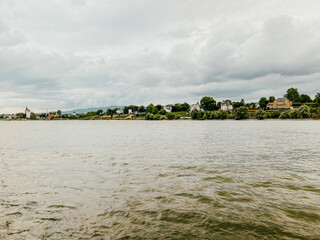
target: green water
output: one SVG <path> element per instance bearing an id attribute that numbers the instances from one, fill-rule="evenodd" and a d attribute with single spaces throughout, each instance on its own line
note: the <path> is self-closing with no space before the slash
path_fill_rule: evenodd
<path id="1" fill-rule="evenodd" d="M 134 121 L 54 121 L 50 122 L 0 122 L 0 172 L 0 239 L 189 239 L 320 239 L 320 121 L 164 121 L 156 122 Z"/>

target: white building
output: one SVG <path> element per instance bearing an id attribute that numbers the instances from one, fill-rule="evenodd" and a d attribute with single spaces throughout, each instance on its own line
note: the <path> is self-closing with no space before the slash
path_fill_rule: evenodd
<path id="1" fill-rule="evenodd" d="M 172 112 L 172 107 L 170 106 L 165 106 L 164 109 L 167 113 Z"/>
<path id="2" fill-rule="evenodd" d="M 224 100 L 226 101 L 222 101 L 221 106 L 221 110 L 228 111 L 232 111 L 233 109 L 232 102 L 229 100 Z"/>
<path id="3" fill-rule="evenodd" d="M 132 112 L 132 109 L 128 109 L 128 114 L 132 114 L 133 110 Z"/>
<path id="4" fill-rule="evenodd" d="M 201 109 L 199 102 L 198 102 L 195 104 L 191 105 L 190 110 L 190 112 L 194 110 L 196 110 L 200 111 Z"/>
<path id="5" fill-rule="evenodd" d="M 116 112 L 116 114 L 123 114 L 124 113 L 123 109 L 117 109 Z"/>
<path id="6" fill-rule="evenodd" d="M 29 119 L 31 118 L 31 110 L 26 107 L 25 112 L 26 118 Z"/>

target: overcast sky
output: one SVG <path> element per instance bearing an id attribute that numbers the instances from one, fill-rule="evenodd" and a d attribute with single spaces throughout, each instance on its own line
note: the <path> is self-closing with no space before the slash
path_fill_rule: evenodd
<path id="1" fill-rule="evenodd" d="M 227 99 L 252 101 L 257 100 L 262 96 L 282 96 L 289 87 L 297 87 L 301 93 L 306 93 L 314 97 L 315 93 L 320 91 L 320 1 L 282 0 L 160 0 L 0 0 L 0 113 L 23 111 L 26 105 L 34 111 L 38 111 L 42 108 L 57 109 L 68 109 L 120 105 L 158 103 L 165 104 L 185 101 L 192 103 L 200 100 L 202 96 L 209 95 L 218 100 Z"/>

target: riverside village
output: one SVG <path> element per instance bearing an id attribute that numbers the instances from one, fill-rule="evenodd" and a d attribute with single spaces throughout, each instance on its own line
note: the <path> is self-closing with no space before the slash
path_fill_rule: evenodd
<path id="1" fill-rule="evenodd" d="M 219 120 L 228 119 L 233 119 L 237 120 L 246 119 L 302 119 L 306 118 L 313 119 L 320 119 L 320 93 L 317 93 L 313 100 L 308 94 L 300 94 L 296 88 L 289 88 L 283 97 L 278 97 L 270 96 L 269 98 L 263 97 L 257 102 L 246 103 L 244 100 L 238 101 L 225 100 L 217 102 L 213 97 L 205 96 L 198 102 L 193 104 L 185 103 L 168 104 L 164 106 L 160 104 L 150 104 L 146 106 L 140 106 L 132 105 L 120 107 L 101 108 L 94 111 L 86 111 L 82 112 L 72 111 L 64 112 L 60 110 L 52 111 L 48 112 L 47 108 L 45 113 L 35 113 L 27 106 L 23 112 L 10 114 L 0 114 L 0 120 L 77 120 L 106 120 L 110 119 L 119 120 L 170 120 L 183 119 L 202 120 L 215 119 Z"/>

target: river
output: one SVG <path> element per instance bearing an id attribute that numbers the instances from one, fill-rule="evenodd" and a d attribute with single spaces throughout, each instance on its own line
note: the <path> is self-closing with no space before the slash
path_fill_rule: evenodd
<path id="1" fill-rule="evenodd" d="M 320 239 L 320 121 L 251 121 L 48 121 L 0 122 L 0 239 L 187 239 Z"/>

